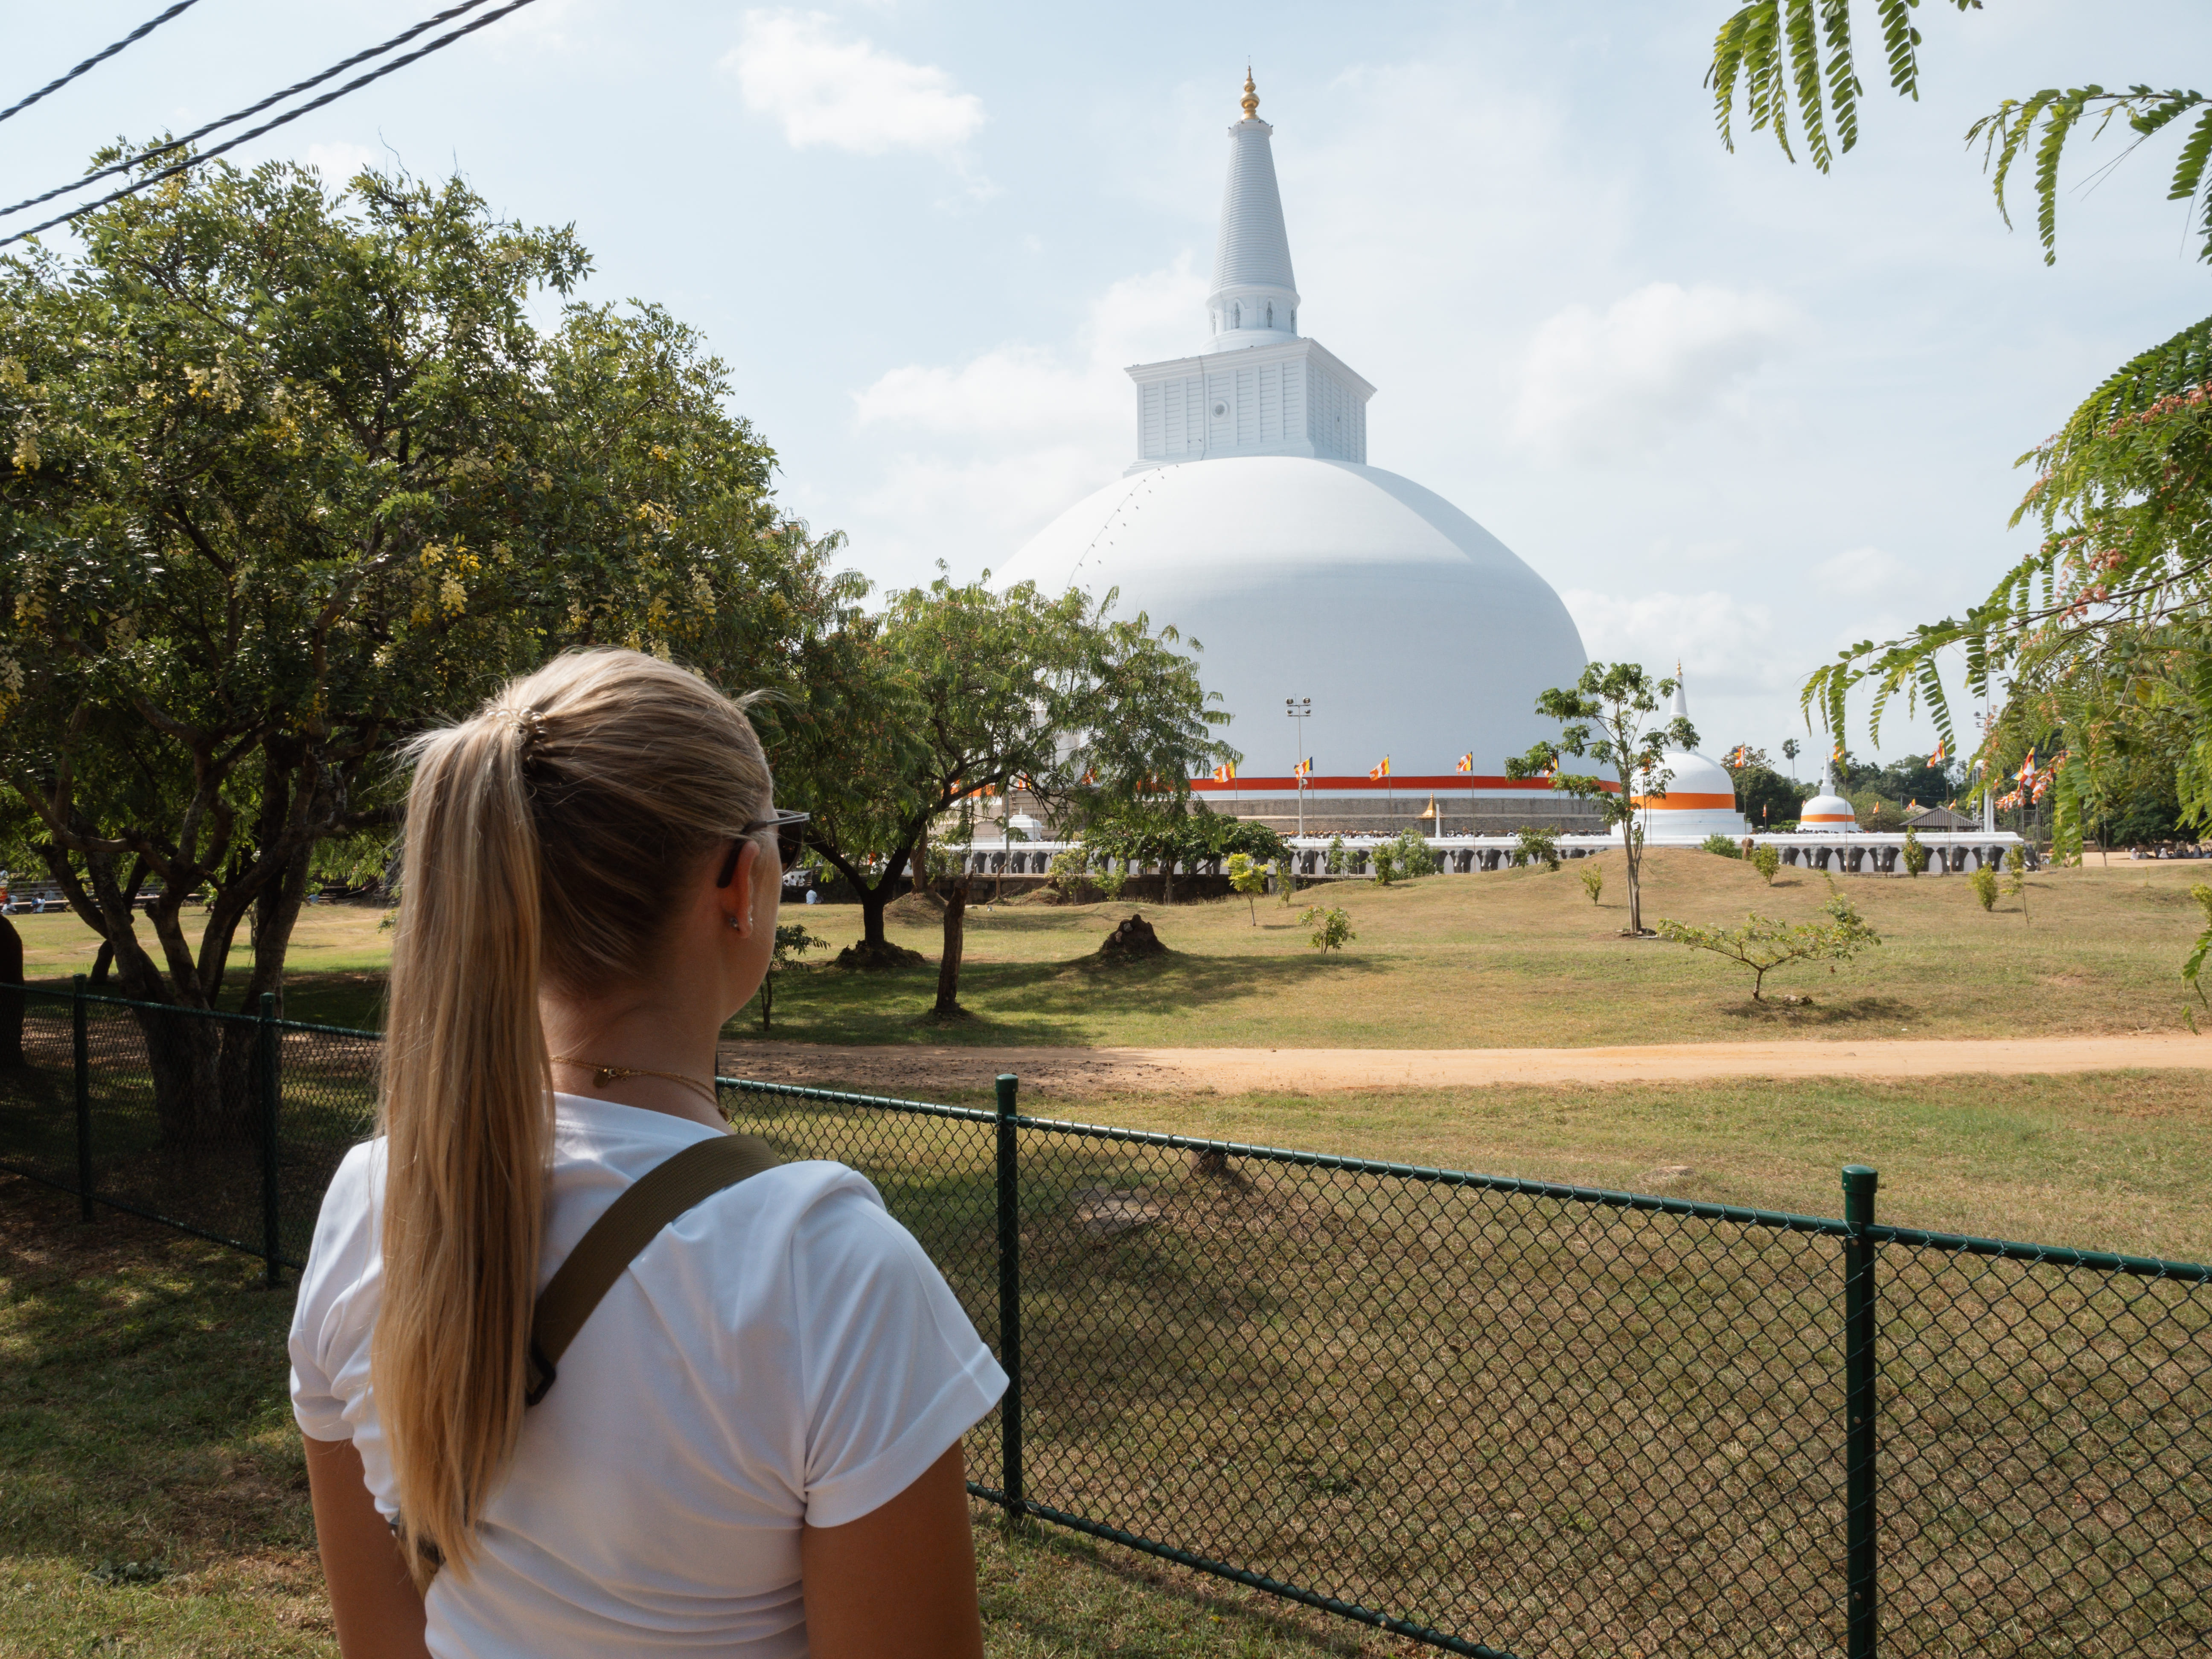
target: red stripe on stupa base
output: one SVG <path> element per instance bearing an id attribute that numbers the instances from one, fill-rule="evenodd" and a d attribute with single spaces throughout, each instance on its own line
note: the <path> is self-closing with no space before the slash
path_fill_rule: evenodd
<path id="1" fill-rule="evenodd" d="M 1498 775 L 1456 774 L 1437 775 L 1403 775 L 1376 779 L 1361 775 L 1308 776 L 1302 781 L 1293 776 L 1241 776 L 1226 781 L 1209 778 L 1192 781 L 1190 787 L 1199 793 L 1296 791 L 1302 784 L 1309 793 L 1322 791 L 1375 792 L 1389 789 L 1449 792 L 1505 792 L 1520 794 L 1550 794 L 1554 793 L 1545 779 L 1516 780 Z M 1601 786 L 1608 793 L 1618 793 L 1618 785 L 1608 781 Z"/>

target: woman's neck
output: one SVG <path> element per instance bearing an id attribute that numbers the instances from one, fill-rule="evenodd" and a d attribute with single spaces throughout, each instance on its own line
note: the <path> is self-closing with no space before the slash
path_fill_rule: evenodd
<path id="1" fill-rule="evenodd" d="M 687 1007 L 688 998 L 664 995 L 654 994 L 620 998 L 571 998 L 550 993 L 541 998 L 541 1013 L 557 1090 L 721 1127 L 723 1121 L 712 1098 L 720 1020 L 711 1007 Z"/>

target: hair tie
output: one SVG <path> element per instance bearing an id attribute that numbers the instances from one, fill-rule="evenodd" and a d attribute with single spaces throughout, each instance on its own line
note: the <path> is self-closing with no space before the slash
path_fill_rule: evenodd
<path id="1" fill-rule="evenodd" d="M 521 709 L 497 709 L 495 713 L 511 720 L 514 731 L 520 738 L 526 750 L 533 743 L 542 740 L 545 735 L 545 726 L 543 714 L 536 708 L 526 708 Z"/>

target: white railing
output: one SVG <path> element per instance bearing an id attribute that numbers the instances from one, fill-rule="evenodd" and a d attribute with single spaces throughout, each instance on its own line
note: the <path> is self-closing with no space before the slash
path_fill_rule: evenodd
<path id="1" fill-rule="evenodd" d="M 1847 831 L 1758 834 L 1747 838 L 1755 845 L 1773 845 L 1787 866 L 1841 873 L 1902 873 L 1903 832 Z M 2030 866 L 2038 864 L 2036 850 L 2011 831 L 1973 830 L 1923 834 L 1917 838 L 1929 854 L 1929 875 L 1958 873 L 2000 864 L 2008 848 L 2024 845 Z M 975 844 L 964 855 L 968 872 L 979 875 L 1044 876 L 1054 857 L 1080 844 L 1058 839 Z M 1423 838 L 1445 873 L 1473 873 L 1510 867 L 1522 842 L 1515 836 L 1446 836 Z M 1337 836 L 1286 836 L 1297 875 L 1325 877 L 1328 851 Z M 1559 835 L 1553 842 L 1561 859 L 1579 859 L 1616 849 L 1621 845 L 1618 835 Z M 1371 874 L 1373 849 L 1395 837 L 1362 835 L 1340 837 L 1351 876 Z M 1648 837 L 1646 848 L 1701 846 L 1704 837 Z M 1212 868 L 1212 860 L 1195 866 L 1186 860 L 1176 863 L 1177 874 Z M 1156 872 L 1156 861 L 1133 873 Z"/>

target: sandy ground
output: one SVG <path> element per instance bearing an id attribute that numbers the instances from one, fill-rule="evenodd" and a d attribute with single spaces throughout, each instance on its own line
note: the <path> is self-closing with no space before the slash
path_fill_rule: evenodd
<path id="1" fill-rule="evenodd" d="M 2212 1069 L 2212 1036 L 2146 1033 L 2134 1036 L 1973 1040 L 1805 1041 L 1553 1048 L 1386 1049 L 1131 1048 L 891 1047 L 761 1042 L 725 1045 L 720 1062 L 723 1074 L 906 1096 L 989 1088 L 995 1075 L 1008 1071 L 1022 1078 L 1024 1089 L 1066 1097 L 1206 1089 L 1223 1093 L 1267 1091 L 1320 1091 L 1559 1083 L 1617 1084 L 1725 1078 L 1915 1077 L 1960 1073 L 2039 1074 L 2142 1068 Z"/>

